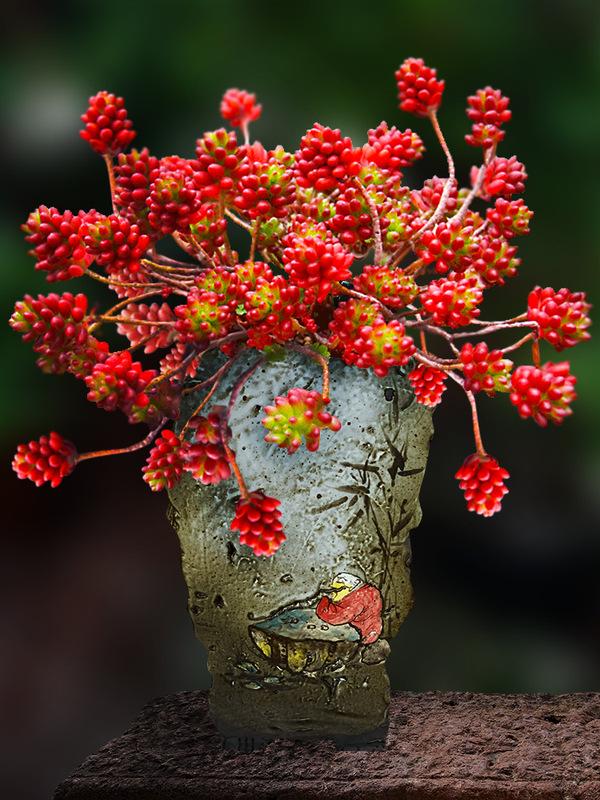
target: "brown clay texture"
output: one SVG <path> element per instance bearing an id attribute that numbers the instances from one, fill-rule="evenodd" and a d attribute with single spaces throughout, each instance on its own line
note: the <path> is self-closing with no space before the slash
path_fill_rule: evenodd
<path id="1" fill-rule="evenodd" d="M 209 715 L 206 692 L 187 692 L 160 698 L 148 704 L 127 732 L 88 758 L 80 768 L 57 789 L 54 800 L 243 800 L 351 800 L 546 800 L 598 800 L 600 796 L 600 694 L 550 695 L 483 695 L 464 693 L 394 693 L 390 708 L 390 724 L 386 749 L 367 752 L 337 750 L 332 742 L 272 742 L 259 751 L 240 753 L 225 749 Z"/>

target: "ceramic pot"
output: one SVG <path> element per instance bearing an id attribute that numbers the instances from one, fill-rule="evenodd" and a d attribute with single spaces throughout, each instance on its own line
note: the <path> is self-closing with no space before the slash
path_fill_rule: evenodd
<path id="1" fill-rule="evenodd" d="M 282 519 L 287 539 L 273 557 L 256 557 L 230 529 L 238 488 L 232 479 L 211 487 L 198 484 L 188 474 L 170 493 L 171 519 L 181 543 L 183 572 L 189 589 L 189 608 L 197 636 L 207 648 L 212 684 L 210 703 L 212 716 L 229 745 L 248 749 L 273 738 L 333 738 L 339 745 L 378 746 L 385 738 L 390 685 L 385 666 L 390 642 L 412 606 L 409 533 L 421 520 L 419 494 L 433 429 L 430 411 L 415 402 L 409 383 L 399 369 L 380 380 L 370 371 L 348 367 L 336 359 L 331 359 L 331 411 L 343 422 L 340 432 L 323 431 L 319 451 L 311 453 L 302 448 L 292 455 L 264 441 L 263 408 L 292 387 L 320 388 L 320 367 L 300 355 L 290 354 L 285 360 L 260 366 L 244 386 L 231 413 L 232 446 L 250 491 L 260 489 L 281 500 Z M 235 366 L 213 398 L 223 405 L 236 378 L 256 358 L 256 353 Z"/>

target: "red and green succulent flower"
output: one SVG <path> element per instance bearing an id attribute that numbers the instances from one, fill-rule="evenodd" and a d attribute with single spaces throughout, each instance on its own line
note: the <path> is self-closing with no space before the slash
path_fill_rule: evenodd
<path id="1" fill-rule="evenodd" d="M 340 429 L 344 411 L 329 394 L 329 361 L 333 358 L 383 378 L 393 369 L 406 374 L 416 402 L 433 409 L 451 384 L 466 395 L 473 425 L 475 450 L 455 473 L 470 510 L 488 517 L 500 509 L 509 474 L 484 448 L 476 410 L 479 397 L 506 395 L 521 416 L 544 426 L 561 423 L 570 414 L 576 386 L 568 361 L 541 363 L 540 342 L 562 352 L 589 338 L 590 306 L 583 291 L 534 287 L 520 313 L 507 320 L 481 322 L 478 315 L 488 293 L 507 283 L 517 272 L 515 237 L 528 233 L 533 213 L 521 198 L 527 176 L 523 163 L 498 154 L 511 113 L 507 96 L 486 85 L 467 98 L 468 142 L 482 154 L 466 186 L 461 186 L 437 116 L 446 84 L 420 59 L 408 58 L 396 73 L 400 110 L 429 121 L 446 157 L 448 173 L 416 184 L 410 170 L 426 151 L 420 134 L 382 122 L 357 145 L 340 131 L 315 122 L 292 153 L 251 141 L 248 127 L 262 115 L 254 93 L 230 88 L 221 101 L 222 118 L 243 135 L 224 128 L 206 132 L 197 139 L 196 158 L 161 157 L 130 147 L 136 134 L 122 98 L 103 90 L 90 99 L 81 135 L 107 164 L 112 208 L 73 212 L 40 205 L 22 226 L 36 266 L 50 283 L 86 278 L 106 285 L 118 296 L 111 308 L 101 311 L 78 290 L 26 296 L 17 303 L 9 324 L 33 349 L 44 372 L 72 374 L 84 384 L 88 399 L 103 410 L 122 412 L 131 423 L 144 423 L 150 430 L 140 442 L 124 448 L 81 453 L 56 431 L 18 447 L 12 466 L 19 477 L 55 487 L 84 460 L 150 447 L 143 477 L 153 492 L 172 488 L 186 473 L 204 485 L 235 479 L 240 496 L 231 527 L 256 555 L 272 556 L 286 539 L 280 501 L 246 482 L 237 463 L 229 420 L 238 392 L 257 366 L 277 352 L 291 350 L 316 363 L 322 371 L 322 389 L 288 386 L 264 410 L 265 441 L 293 453 L 303 446 L 311 452 Z M 227 406 L 208 404 L 225 376 L 243 357 L 254 364 L 237 378 Z M 249 238 L 249 252 L 241 257 L 229 241 L 233 227 Z M 208 350 L 216 353 L 214 373 L 199 380 L 199 364 Z M 111 323 L 124 340 L 118 349 L 100 334 Z M 530 362 L 516 366 L 505 356 L 522 348 L 531 352 Z M 501 348 L 490 342 L 498 332 L 515 333 L 515 341 Z M 180 247 L 177 258 L 165 253 L 164 243 Z M 179 401 L 190 394 L 196 410 Z"/>

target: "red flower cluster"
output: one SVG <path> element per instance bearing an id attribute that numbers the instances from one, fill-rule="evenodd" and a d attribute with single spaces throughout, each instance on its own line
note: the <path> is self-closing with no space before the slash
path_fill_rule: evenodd
<path id="1" fill-rule="evenodd" d="M 495 157 L 486 168 L 481 196 L 486 199 L 499 195 L 506 198 L 524 191 L 527 174 L 523 164 L 517 160 L 516 155 L 509 158 Z M 476 176 L 477 170 L 473 175 Z"/>
<path id="2" fill-rule="evenodd" d="M 367 160 L 383 170 L 390 172 L 400 173 L 401 168 L 412 165 L 416 160 L 422 157 L 425 149 L 422 139 L 410 129 L 402 131 L 393 126 L 390 129 L 384 120 L 377 128 L 368 131 L 368 142 L 362 150 Z"/>
<path id="3" fill-rule="evenodd" d="M 90 146 L 98 153 L 102 155 L 115 156 L 127 148 L 136 135 L 132 123 L 124 106 L 124 99 L 106 91 L 102 91 L 89 99 L 89 107 L 81 118 L 85 125 L 84 129 L 80 131 L 80 137 L 89 142 Z"/>
<path id="4" fill-rule="evenodd" d="M 124 351 L 110 355 L 104 362 L 95 364 L 91 372 L 85 379 L 88 390 L 88 399 L 106 411 L 122 410 L 132 422 L 146 421 L 150 424 L 160 416 L 147 391 L 150 383 L 156 376 L 156 370 L 144 370 L 140 362 L 133 362 L 130 351 Z"/>
<path id="5" fill-rule="evenodd" d="M 474 346 L 470 343 L 466 343 L 460 351 L 459 358 L 464 377 L 464 386 L 467 391 L 477 392 L 482 391 L 492 397 L 498 391 L 506 392 L 510 390 L 510 371 L 512 367 L 512 362 L 504 358 L 501 350 L 490 350 L 485 342 L 479 342 Z"/>
<path id="6" fill-rule="evenodd" d="M 512 113 L 508 108 L 509 104 L 509 98 L 503 96 L 500 90 L 487 86 L 467 98 L 468 105 L 466 113 L 468 117 L 473 123 L 472 132 L 464 137 L 469 145 L 488 148 L 498 144 L 504 139 L 505 133 L 500 127 L 511 119 Z"/>
<path id="7" fill-rule="evenodd" d="M 137 224 L 132 224 L 126 219 L 114 214 L 106 217 L 100 215 L 88 221 L 84 221 L 80 229 L 80 235 L 86 248 L 87 253 L 95 259 L 97 265 L 103 267 L 108 274 L 117 274 L 122 277 L 124 273 L 131 273 L 130 280 L 135 280 L 135 273 L 139 271 L 139 261 L 145 254 L 151 243 L 150 237 L 142 232 Z"/>
<path id="8" fill-rule="evenodd" d="M 350 267 L 353 261 L 353 255 L 323 227 L 319 226 L 304 225 L 289 234 L 284 240 L 285 249 L 283 251 L 282 262 L 292 284 L 300 288 L 313 291 L 316 296 L 316 302 L 322 303 L 331 292 L 335 282 L 347 279 L 351 276 Z"/>
<path id="9" fill-rule="evenodd" d="M 510 476 L 507 470 L 501 467 L 495 459 L 488 455 L 473 454 L 467 458 L 455 476 L 459 482 L 460 489 L 464 492 L 468 510 L 487 517 L 491 516 L 501 509 L 501 501 L 508 492 L 505 482 Z"/>
<path id="10" fill-rule="evenodd" d="M 134 149 L 127 153 L 121 153 L 118 158 L 118 162 L 115 168 L 115 178 L 116 188 L 115 201 L 119 209 L 119 214 L 125 217 L 131 222 L 141 224 L 148 214 L 148 202 L 152 185 L 159 175 L 160 160 L 149 153 L 148 149 L 144 148 L 140 152 Z"/>
<path id="11" fill-rule="evenodd" d="M 51 282 L 81 277 L 94 258 L 87 252 L 80 235 L 80 228 L 87 216 L 83 211 L 76 215 L 70 211 L 60 212 L 54 207 L 41 206 L 31 214 L 22 228 L 26 235 L 26 241 L 34 246 L 30 253 L 37 261 L 35 269 L 47 272 L 47 280 Z"/>
<path id="12" fill-rule="evenodd" d="M 424 364 L 419 364 L 415 369 L 408 373 L 408 377 L 414 392 L 416 401 L 428 407 L 433 408 L 441 402 L 442 396 L 446 389 L 447 377 L 446 373 L 442 371 Z"/>
<path id="13" fill-rule="evenodd" d="M 12 463 L 12 468 L 20 479 L 28 479 L 34 482 L 37 487 L 49 482 L 52 488 L 56 488 L 73 470 L 77 462 L 77 453 L 74 445 L 55 432 L 51 432 L 48 436 L 42 435 L 38 441 L 34 440 L 26 444 L 19 444 Z"/>
<path id="14" fill-rule="evenodd" d="M 192 437 L 184 456 L 185 468 L 192 476 L 196 480 L 204 484 L 215 484 L 230 477 L 231 469 L 223 443 L 222 429 L 227 427 L 224 418 L 224 409 L 216 406 L 207 417 L 197 415 L 191 422 Z M 228 428 L 227 435 L 231 435 Z"/>
<path id="15" fill-rule="evenodd" d="M 345 183 L 350 177 L 358 175 L 360 168 L 360 151 L 354 148 L 349 137 L 343 137 L 339 129 L 333 130 L 316 122 L 313 128 L 309 129 L 301 141 L 300 148 L 296 154 L 296 181 L 300 187 L 313 187 L 320 192 L 329 192 Z"/>
<path id="16" fill-rule="evenodd" d="M 526 312 L 505 321 L 479 321 L 483 297 L 515 276 L 520 263 L 513 239 L 528 232 L 532 212 L 517 195 L 525 190 L 526 168 L 516 158 L 497 155 L 511 113 L 503 93 L 486 85 L 467 99 L 468 143 L 482 148 L 482 163 L 472 169 L 469 188 L 457 174 L 437 117 L 445 82 L 420 59 L 408 58 L 396 72 L 400 109 L 427 119 L 448 160 L 448 176 L 432 176 L 419 185 L 403 176 L 425 152 L 421 134 L 383 122 L 366 133 L 359 147 L 338 130 L 315 122 L 292 153 L 250 140 L 248 126 L 262 114 L 254 93 L 230 88 L 221 100 L 221 114 L 230 128 L 241 128 L 243 144 L 229 128 L 207 131 L 196 140 L 195 157 L 165 156 L 130 148 L 135 134 L 122 99 L 104 91 L 91 98 L 81 134 L 106 162 L 113 209 L 71 212 L 40 205 L 22 226 L 38 269 L 52 282 L 82 278 L 97 281 L 118 296 L 104 311 L 77 291 L 25 297 L 17 303 L 9 324 L 31 345 L 44 372 L 73 374 L 85 384 L 89 400 L 105 411 L 121 410 L 131 423 L 144 423 L 150 430 L 138 444 L 115 452 L 151 446 L 143 475 L 152 490 L 171 489 L 184 473 L 204 485 L 236 479 L 241 497 L 232 527 L 257 555 L 272 555 L 284 540 L 279 502 L 262 491 L 249 491 L 236 457 L 228 421 L 236 399 L 260 361 L 283 359 L 290 349 L 320 366 L 323 389 L 296 387 L 276 398 L 262 419 L 267 441 L 292 453 L 304 443 L 311 452 L 319 447 L 322 430 L 338 431 L 341 423 L 329 411 L 329 365 L 332 357 L 380 377 L 401 369 L 418 402 L 433 410 L 449 385 L 466 391 L 476 450 L 456 473 L 470 509 L 487 517 L 499 509 L 508 473 L 484 450 L 476 411 L 480 396 L 508 393 L 519 414 L 544 426 L 570 415 L 575 383 L 568 362 L 513 368 L 506 355 L 529 345 L 536 365 L 547 342 L 560 351 L 589 338 L 589 304 L 584 293 L 537 287 L 530 292 Z M 56 433 L 19 447 L 13 466 L 19 476 L 56 485 L 81 461 L 107 454 L 107 450 L 80 454 Z M 228 388 L 229 400 L 201 414 L 212 395 Z M 489 337 L 502 332 L 516 337 L 500 351 Z M 111 323 L 123 340 L 98 338 Z M 248 253 L 238 253 L 245 238 Z"/>
<path id="17" fill-rule="evenodd" d="M 436 112 L 441 103 L 445 82 L 437 79 L 437 72 L 435 68 L 429 68 L 421 58 L 407 58 L 396 72 L 396 77 L 398 88 L 399 105 L 402 110 L 420 116 L 426 116 L 432 112 Z"/>
<path id="18" fill-rule="evenodd" d="M 512 388 L 510 399 L 523 419 L 531 418 L 542 427 L 546 427 L 549 421 L 559 425 L 568 416 L 573 414 L 569 404 L 576 399 L 575 387 L 576 379 L 570 372 L 569 362 L 547 363 L 538 368 L 531 366 L 519 366 L 512 375 Z"/>
<path id="19" fill-rule="evenodd" d="M 317 450 L 319 446 L 321 429 L 328 428 L 333 431 L 340 430 L 341 424 L 338 419 L 324 409 L 330 401 L 314 390 L 310 391 L 299 388 L 289 390 L 286 397 L 275 397 L 275 405 L 265 407 L 266 415 L 263 424 L 269 432 L 265 437 L 265 441 L 274 443 L 281 448 L 286 448 L 289 454 L 294 453 L 300 446 L 304 439 L 308 451 Z"/>
<path id="20" fill-rule="evenodd" d="M 236 88 L 231 88 L 226 91 L 221 101 L 220 112 L 224 120 L 229 122 L 234 127 L 243 127 L 258 119 L 262 112 L 262 105 L 256 103 L 256 95 Z"/>
<path id="21" fill-rule="evenodd" d="M 479 253 L 479 245 L 474 235 L 473 225 L 449 222 L 441 222 L 432 229 L 424 231 L 417 246 L 417 253 L 426 265 L 434 262 L 436 271 L 440 274 L 445 274 L 450 270 L 463 272 L 474 264 L 474 259 Z"/>
<path id="22" fill-rule="evenodd" d="M 588 316 L 591 306 L 586 300 L 585 292 L 571 292 L 567 289 L 563 288 L 557 291 L 550 287 L 542 288 L 536 287 L 529 293 L 527 314 L 529 319 L 535 321 L 539 326 L 540 336 L 547 341 L 558 351 L 575 345 L 590 338 L 588 330 L 592 320 Z"/>
<path id="23" fill-rule="evenodd" d="M 250 493 L 246 498 L 240 499 L 237 505 L 234 519 L 231 524 L 231 529 L 240 533 L 240 543 L 250 547 L 256 555 L 272 556 L 286 539 L 281 520 L 280 501 L 274 498 L 269 497 L 262 492 L 258 491 Z"/>
<path id="24" fill-rule="evenodd" d="M 479 316 L 480 312 L 479 306 L 483 299 L 483 293 L 480 282 L 477 276 L 472 273 L 460 278 L 450 277 L 431 281 L 419 297 L 424 311 L 431 315 L 435 325 L 456 328 L 468 325 Z"/>

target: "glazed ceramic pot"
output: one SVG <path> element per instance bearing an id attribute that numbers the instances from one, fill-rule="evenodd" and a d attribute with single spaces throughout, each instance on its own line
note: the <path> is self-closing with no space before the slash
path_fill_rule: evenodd
<path id="1" fill-rule="evenodd" d="M 390 643 L 412 606 L 409 533 L 421 520 L 419 494 L 433 429 L 430 411 L 416 403 L 407 380 L 398 369 L 380 380 L 369 371 L 352 368 L 333 358 L 331 362 L 331 411 L 343 422 L 340 432 L 323 431 L 318 452 L 301 449 L 292 455 L 264 441 L 263 408 L 292 387 L 320 389 L 320 367 L 300 355 L 290 354 L 285 360 L 261 365 L 242 388 L 231 415 L 232 445 L 248 487 L 280 499 L 286 540 L 273 557 L 256 557 L 230 529 L 238 488 L 232 479 L 211 487 L 199 484 L 188 475 L 170 492 L 171 520 L 180 539 L 183 571 L 189 591 L 189 608 L 197 635 L 207 648 L 212 684 L 210 703 L 212 716 L 229 745 L 246 748 L 274 738 L 332 738 L 340 745 L 377 746 L 385 739 L 390 688 L 385 665 Z M 213 398 L 223 405 L 236 378 L 256 358 L 256 353 L 234 367 Z"/>

